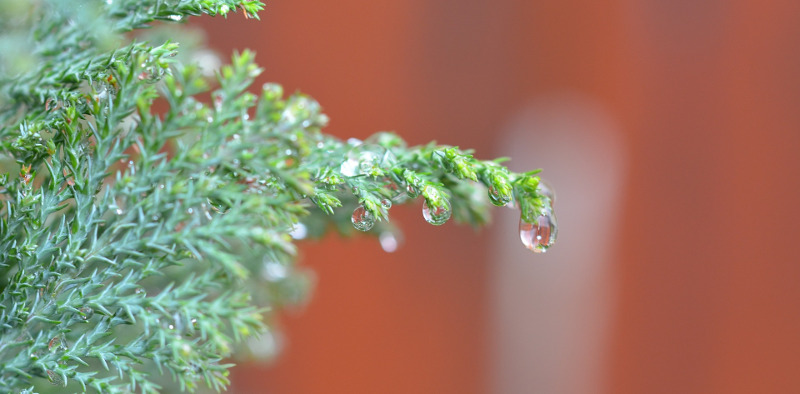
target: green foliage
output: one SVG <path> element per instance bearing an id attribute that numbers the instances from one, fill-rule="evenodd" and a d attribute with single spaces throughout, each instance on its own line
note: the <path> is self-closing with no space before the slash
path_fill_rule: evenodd
<path id="1" fill-rule="evenodd" d="M 224 390 L 230 365 L 224 362 L 245 339 L 267 331 L 272 309 L 304 299 L 310 280 L 293 266 L 296 248 L 289 232 L 304 220 L 312 234 L 321 234 L 332 221 L 340 230 L 350 232 L 350 212 L 359 204 L 368 218 L 385 224 L 392 204 L 421 196 L 429 209 L 477 226 L 487 221 L 487 197 L 498 206 L 516 200 L 525 220 L 532 223 L 550 201 L 538 191 L 536 173 L 514 174 L 495 162 L 478 160 L 459 148 L 434 145 L 409 147 L 395 134 L 379 133 L 364 141 L 342 141 L 319 131 L 328 122 L 318 103 L 301 93 L 285 97 L 279 85 L 265 84 L 258 95 L 248 90 L 260 72 L 250 52 L 239 53 L 211 79 L 195 64 L 177 62 L 178 44 L 140 41 L 122 33 L 150 26 L 155 21 L 180 21 L 191 15 L 243 12 L 254 19 L 264 4 L 249 0 L 181 0 L 35 1 L 0 0 L 0 152 L 6 172 L 0 180 L 0 392 L 93 391 L 106 393 L 159 392 L 166 383 L 191 391 L 202 386 Z"/>

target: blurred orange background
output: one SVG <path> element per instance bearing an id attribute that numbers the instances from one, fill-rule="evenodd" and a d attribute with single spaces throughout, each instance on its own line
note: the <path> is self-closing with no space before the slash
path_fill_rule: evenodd
<path id="1" fill-rule="evenodd" d="M 244 393 L 800 393 L 800 271 L 797 247 L 800 237 L 800 1 L 591 1 L 587 0 L 405 1 L 400 2 L 296 0 L 269 1 L 259 23 L 235 15 L 228 20 L 200 18 L 193 22 L 207 30 L 210 45 L 225 57 L 234 49 L 254 48 L 265 71 L 259 82 L 280 82 L 289 93 L 297 89 L 316 97 L 332 120 L 327 131 L 338 136 L 363 138 L 380 130 L 395 130 L 414 145 L 433 140 L 476 150 L 479 159 L 510 155 L 515 171 L 540 167 L 559 193 L 560 243 L 544 256 L 527 253 L 517 241 L 513 212 L 497 209 L 499 220 L 480 232 L 450 223 L 438 228 L 423 223 L 418 206 L 394 207 L 391 218 L 405 230 L 405 243 L 396 253 L 386 254 L 372 237 L 303 242 L 301 263 L 317 272 L 318 284 L 311 303 L 300 313 L 288 313 L 281 319 L 285 342 L 281 355 L 270 366 L 246 365 L 233 369 L 234 390 Z"/>

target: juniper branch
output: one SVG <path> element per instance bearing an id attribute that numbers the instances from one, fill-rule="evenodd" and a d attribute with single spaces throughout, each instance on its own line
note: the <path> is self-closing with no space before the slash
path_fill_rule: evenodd
<path id="1" fill-rule="evenodd" d="M 542 190 L 535 172 L 513 173 L 496 161 L 475 160 L 471 151 L 436 144 L 408 147 L 398 135 L 380 132 L 364 141 L 343 141 L 320 131 L 328 122 L 317 101 L 299 93 L 285 97 L 279 84 L 265 84 L 257 95 L 249 90 L 260 71 L 251 52 L 239 53 L 210 80 L 197 65 L 177 62 L 178 44 L 140 42 L 123 33 L 202 14 L 219 15 L 240 11 L 255 19 L 264 4 L 250 0 L 171 0 L 51 1 L 31 2 L 0 1 L 0 50 L 11 47 L 17 55 L 0 58 L 0 152 L 11 169 L 0 177 L 0 387 L 0 392 L 46 391 L 45 382 L 79 391 L 159 393 L 159 374 L 170 374 L 181 390 L 194 390 L 203 384 L 219 391 L 226 387 L 229 364 L 221 363 L 243 339 L 268 330 L 263 317 L 306 290 L 301 274 L 293 268 L 296 249 L 289 231 L 312 214 L 343 220 L 335 213 L 359 207 L 362 231 L 388 219 L 392 204 L 422 197 L 432 224 L 442 224 L 453 213 L 456 219 L 479 226 L 488 220 L 487 200 L 496 205 L 518 204 L 524 221 L 532 224 L 550 211 L 553 198 Z M 264 266 L 279 267 L 282 274 L 263 280 Z M 210 93 L 211 103 L 200 99 Z M 166 104 L 156 110 L 157 99 Z"/>

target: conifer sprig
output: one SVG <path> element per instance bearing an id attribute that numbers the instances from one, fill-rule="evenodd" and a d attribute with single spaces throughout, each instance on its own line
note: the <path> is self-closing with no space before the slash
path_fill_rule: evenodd
<path id="1" fill-rule="evenodd" d="M 4 173 L 0 181 L 0 392 L 93 391 L 106 393 L 159 392 L 171 381 L 158 378 L 166 374 L 183 391 L 205 386 L 221 391 L 228 385 L 228 358 L 243 339 L 267 331 L 271 310 L 307 295 L 308 280 L 293 267 L 296 250 L 290 231 L 312 214 L 353 222 L 361 231 L 389 218 L 390 206 L 418 197 L 424 199 L 427 221 L 440 225 L 450 217 L 476 225 L 487 222 L 487 198 L 496 205 L 517 204 L 529 224 L 548 211 L 552 198 L 541 191 L 536 173 L 516 174 L 494 161 L 476 160 L 470 151 L 434 144 L 409 148 L 397 134 L 379 133 L 364 141 L 343 141 L 320 132 L 328 122 L 318 103 L 301 93 L 285 96 L 279 84 L 265 84 L 257 94 L 249 90 L 260 72 L 250 51 L 237 54 L 209 80 L 197 65 L 177 63 L 178 43 L 146 43 L 122 34 L 161 21 L 182 21 L 197 14 L 220 15 L 239 11 L 254 19 L 264 4 L 249 0 L 57 0 L 30 2 L 0 0 L 0 53 L 0 152 Z M 320 233 L 327 227 L 317 224 L 312 233 Z M 3 49 L 16 48 L 11 57 Z"/>

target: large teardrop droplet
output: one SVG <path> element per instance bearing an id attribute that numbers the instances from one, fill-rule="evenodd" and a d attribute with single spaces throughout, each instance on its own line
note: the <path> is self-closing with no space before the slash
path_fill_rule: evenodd
<path id="1" fill-rule="evenodd" d="M 435 225 L 442 225 L 450 218 L 451 214 L 451 208 L 450 203 L 446 200 L 442 198 L 441 203 L 438 207 L 429 207 L 427 199 L 423 204 L 422 212 L 425 220 L 429 223 Z"/>
<path id="2" fill-rule="evenodd" d="M 365 232 L 370 230 L 373 226 L 375 222 L 375 218 L 373 214 L 365 209 L 363 206 L 359 205 L 354 211 L 351 217 L 351 221 L 353 225 L 357 230 Z"/>
<path id="3" fill-rule="evenodd" d="M 546 208 L 543 213 L 536 219 L 534 223 L 530 223 L 520 220 L 519 228 L 520 238 L 524 246 L 535 253 L 545 253 L 549 248 L 555 244 L 558 229 L 555 215 L 550 208 Z"/>

